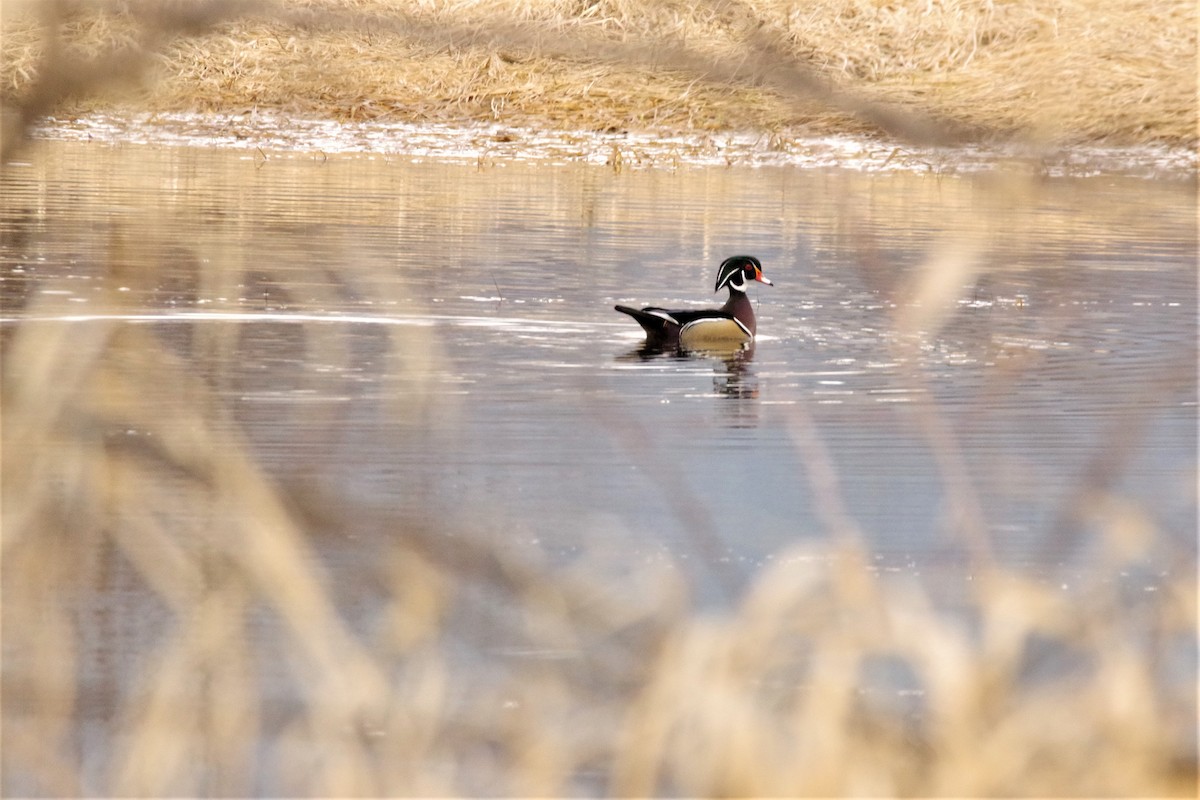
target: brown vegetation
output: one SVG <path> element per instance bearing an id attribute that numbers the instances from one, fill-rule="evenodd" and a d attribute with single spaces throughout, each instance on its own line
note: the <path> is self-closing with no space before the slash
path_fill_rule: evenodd
<path id="1" fill-rule="evenodd" d="M 1194 655 L 1197 611 L 1194 571 L 1134 599 L 1111 576 L 1171 547 L 1140 510 L 1113 502 L 1103 469 L 1081 479 L 1079 510 L 1099 542 L 1096 570 L 1069 594 L 990 562 L 965 522 L 956 531 L 976 547 L 973 592 L 948 614 L 916 582 L 877 576 L 840 502 L 837 473 L 801 406 L 790 433 L 831 544 L 783 553 L 719 613 L 697 612 L 676 572 L 626 565 L 618 590 L 598 553 L 552 567 L 534 550 L 500 545 L 409 508 L 378 508 L 279 481 L 256 462 L 217 383 L 199 377 L 239 358 L 237 336 L 208 327 L 184 351 L 119 318 L 139 291 L 152 291 L 164 253 L 189 253 L 174 230 L 155 231 L 157 173 L 114 177 L 122 200 L 99 196 L 104 215 L 81 215 L 82 199 L 45 174 L 35 210 L 0 198 L 3 225 L 25 214 L 27 233 L 45 242 L 44 289 L 78 250 L 96 254 L 95 320 L 69 321 L 75 306 L 48 290 L 12 313 L 60 321 L 0 327 L 3 416 L 3 769 L 7 793 L 55 795 L 249 795 L 266 791 L 312 796 L 649 794 L 821 796 L 1196 795 Z M 1066 141 L 1195 142 L 1195 4 L 1055 2 L 830 2 L 814 8 L 775 2 L 346 2 L 183 6 L 192 16 L 148 16 L 138 4 L 5 5 L 2 70 L 7 137 L 46 114 L 126 105 L 142 110 L 273 108 L 343 118 L 486 120 L 569 128 L 884 130 L 928 142 L 1004 130 Z M 104 719 L 89 718 L 84 639 L 95 635 L 86 612 L 115 562 L 165 622 L 140 643 L 135 691 L 115 697 Z M 313 539 L 352 517 L 393 544 L 370 579 L 383 607 L 370 631 L 352 630 L 312 552 Z M 419 436 L 434 339 L 426 329 L 405 327 L 388 340 L 396 425 Z M 945 307 L 963 268 L 979 277 L 994 261 L 934 248 L 910 288 L 933 309 Z M 249 285 L 270 266 L 248 254 L 240 227 L 194 277 L 208 288 Z M 918 432 L 941 460 L 948 506 L 972 518 L 959 457 L 931 399 Z M 978 217 L 980 232 L 1038 207 L 1035 185 L 1015 178 Z M 862 691 L 861 674 L 880 667 L 903 670 L 921 690 L 918 716 L 891 694 Z M 498 619 L 510 644 L 573 657 L 495 662 L 471 649 Z M 344 265 L 336 279 L 382 306 L 406 300 L 401 288 Z M 1028 665 L 1047 649 L 1064 654 L 1062 673 L 1029 678 Z M 339 344 L 315 324 L 302 331 L 305 344 L 337 361 Z M 294 691 L 283 703 L 262 672 L 278 660 Z M 99 755 L 85 738 L 100 723 L 117 733 Z M 236 215 L 196 208 L 189 216 L 237 227 Z M 893 327 L 937 328 L 938 319 L 898 315 Z M 322 262 L 305 283 L 320 287 L 332 268 Z M 265 648 L 263 619 L 279 631 Z"/>
<path id="2" fill-rule="evenodd" d="M 517 126 L 585 130 L 882 131 L 929 143 L 968 136 L 1016 134 L 1040 142 L 1191 143 L 1196 141 L 1196 5 L 1188 0 L 1060 0 L 1050 5 L 1035 2 L 830 0 L 815 5 L 769 0 L 730 2 L 523 0 L 397 2 L 386 0 L 311 0 L 303 4 L 219 3 L 189 5 L 186 18 L 148 13 L 140 4 L 69 3 L 67 16 L 40 21 L 39 5 L 5 5 L 2 87 L 5 103 L 25 103 L 52 50 L 74 56 L 73 67 L 93 80 L 114 70 L 113 55 L 137 55 L 155 62 L 154 79 L 134 91 L 138 109 L 155 111 L 238 111 L 255 108 L 337 118 L 431 121 L 499 121 Z M 91 95 L 72 106 L 78 113 L 101 103 Z"/>

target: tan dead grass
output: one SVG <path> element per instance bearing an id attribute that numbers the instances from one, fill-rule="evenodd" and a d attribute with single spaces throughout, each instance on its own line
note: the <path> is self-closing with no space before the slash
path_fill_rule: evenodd
<path id="1" fill-rule="evenodd" d="M 1187 143 L 1196 142 L 1196 6 L 1188 0 L 1059 0 L 1053 4 L 980 0 L 904 0 L 884 4 L 862 0 L 835 0 L 809 5 L 773 0 L 744 3 L 501 1 L 400 3 L 383 0 L 313 0 L 300 4 L 250 4 L 245 15 L 220 21 L 231 12 L 222 7 L 212 30 L 157 42 L 157 80 L 137 98 L 139 109 L 158 111 L 237 111 L 255 107 L 330 117 L 444 121 L 497 121 L 512 125 L 574 129 L 860 131 L 882 128 L 901 134 L 911 131 L 874 112 L 883 101 L 979 133 L 1017 134 L 1040 142 Z M 65 50 L 93 55 L 116 44 L 143 40 L 138 16 L 100 2 L 80 6 L 58 27 Z M 44 45 L 28 6 L 6 6 L 1 84 L 6 102 L 19 101 L 36 73 Z M 90 99 L 75 110 L 97 107 Z"/>
<path id="2" fill-rule="evenodd" d="M 229 335 L 201 335 L 186 355 L 168 348 L 146 329 L 103 320 L 6 330 L 0 367 L 4 459 L 0 533 L 4 626 L 4 775 L 17 786 L 52 795 L 251 795 L 264 781 L 292 795 L 334 796 L 609 793 L 715 795 L 1195 795 L 1195 689 L 1170 678 L 1180 652 L 1195 653 L 1196 581 L 1186 576 L 1131 604 L 1110 576 L 1162 545 L 1147 516 L 1096 487 L 1081 487 L 1108 557 L 1087 584 L 1068 594 L 991 564 L 977 543 L 976 590 L 958 615 L 944 614 L 916 584 L 873 576 L 838 497 L 838 476 L 801 407 L 794 418 L 794 444 L 834 546 L 784 553 L 721 615 L 695 612 L 670 570 L 634 571 L 615 592 L 598 557 L 553 569 L 532 552 L 498 547 L 422 516 L 419 509 L 375 509 L 274 482 L 240 441 L 219 388 L 197 377 L 197 365 L 237 356 Z M 143 90 L 124 80 L 125 101 L 146 109 L 231 109 L 257 105 L 346 118 L 483 119 L 580 127 L 863 126 L 874 105 L 827 89 L 806 72 L 772 73 L 745 52 L 747 42 L 773 44 L 839 82 L 997 130 L 1015 128 L 1047 137 L 1191 142 L 1194 98 L 1168 86 L 1195 57 L 1194 8 L 1168 3 L 1157 16 L 1121 3 L 1108 21 L 1081 2 L 1038 11 L 1022 6 L 842 3 L 807 18 L 779 5 L 660 3 L 364 4 L 278 9 L 163 41 L 136 16 L 84 5 L 58 23 L 64 52 L 43 63 L 45 42 L 27 10 L 5 16 L 3 77 L 6 102 L 19 102 L 43 64 L 96 65 L 121 48 L 161 57 L 160 80 Z M 107 553 L 128 563 L 140 588 L 164 607 L 170 621 L 142 663 L 138 691 L 117 698 L 118 745 L 100 767 L 79 761 L 86 687 L 79 644 Z M 352 514 L 390 533 L 396 547 L 375 578 L 386 609 L 376 630 L 355 633 L 341 617 L 308 540 L 338 517 Z M 120 220 L 152 220 L 158 212 L 122 181 L 124 202 L 107 231 L 73 224 L 76 198 L 44 197 L 41 235 L 106 253 L 104 285 L 138 288 L 154 280 L 167 234 L 130 236 Z M 979 276 L 989 268 L 987 241 L 1037 201 L 1033 181 L 998 189 L 979 215 L 983 243 L 937 245 L 907 291 L 935 310 L 918 319 L 898 315 L 896 332 L 942 325 L 950 269 Z M 523 621 L 511 640 L 536 650 L 579 652 L 579 659 L 521 662 L 487 670 L 456 659 L 455 622 L 479 612 L 477 592 Z M 435 340 L 417 328 L 389 339 L 400 423 L 417 435 Z M 940 461 L 949 504 L 969 541 L 973 506 L 956 445 L 930 404 L 920 432 Z M 293 706 L 267 709 L 252 618 L 279 620 L 282 656 L 300 688 Z M 196 275 L 219 295 L 253 282 L 264 267 L 232 242 Z M 909 670 L 922 696 L 919 725 L 893 695 L 860 693 L 860 676 L 881 662 Z M 1044 646 L 1071 652 L 1079 668 L 1031 681 L 1025 665 Z M 1160 57 L 1119 56 L 1148 20 L 1165 34 Z M 387 304 L 405 293 L 344 269 L 341 277 L 359 294 Z M 42 293 L 25 312 L 53 317 L 74 311 L 60 296 Z M 338 347 L 313 326 L 304 339 L 328 363 L 338 363 Z M 1069 86 L 1020 71 L 1031 64 L 1073 70 Z M 179 416 L 166 420 L 145 413 L 145 397 L 164 397 Z M 867 44 L 828 46 L 841 29 L 871 31 Z M 90 306 L 121 312 L 131 296 L 111 291 Z M 1095 84 L 1103 85 L 1132 105 L 1105 111 Z M 1090 70 L 1110 60 L 1123 66 L 1118 81 Z M 91 93 L 74 100 L 76 110 L 102 107 Z M 61 90 L 95 89 L 66 75 Z M 65 94 L 50 92 L 43 107 L 57 109 Z M 590 53 L 563 56 L 572 42 Z M 647 48 L 647 29 L 665 43 Z M 279 744 L 264 761 L 263 741 Z"/>

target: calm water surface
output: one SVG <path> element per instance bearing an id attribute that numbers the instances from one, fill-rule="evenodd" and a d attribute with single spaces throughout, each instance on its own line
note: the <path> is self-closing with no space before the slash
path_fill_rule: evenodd
<path id="1" fill-rule="evenodd" d="M 952 583 L 970 574 L 951 501 L 966 492 L 998 558 L 1068 584 L 1094 551 L 1093 532 L 1077 512 L 1101 491 L 1127 502 L 1175 543 L 1184 560 L 1147 563 L 1138 585 L 1150 591 L 1174 569 L 1195 568 L 1197 227 L 1193 184 L 1110 178 L 1046 181 L 782 168 L 615 172 L 594 166 L 498 165 L 486 169 L 362 156 L 333 157 L 56 143 L 40 145 L 3 176 L 3 341 L 25 326 L 84 325 L 93 316 L 120 313 L 154 333 L 208 379 L 262 466 L 276 479 L 339 500 L 339 522 L 315 546 L 338 585 L 351 585 L 387 548 L 387 534 L 347 509 L 389 509 L 471 535 L 540 548 L 557 560 L 591 547 L 614 548 L 631 564 L 672 559 L 692 570 L 700 596 L 710 595 L 715 570 L 746 576 L 798 543 L 830 537 L 810 484 L 823 453 L 834 470 L 842 504 L 883 568 Z M 719 357 L 641 354 L 639 331 L 612 304 L 712 305 L 716 264 L 735 253 L 757 254 L 776 287 L 755 287 L 761 337 L 753 351 Z M 928 259 L 968 253 L 970 266 L 951 278 L 946 315 L 901 333 Z M 144 398 L 151 419 L 175 414 L 165 392 Z"/>
<path id="2" fill-rule="evenodd" d="M 1113 479 L 1167 530 L 1190 537 L 1194 511 L 1186 486 L 1195 478 L 1196 239 L 1193 186 L 1126 179 L 1062 180 L 1012 187 L 1001 180 L 785 169 L 613 173 L 596 167 L 507 165 L 490 168 L 388 162 L 383 157 L 270 157 L 244 153 L 56 144 L 9 171 L 4 182 L 4 332 L 31 316 L 106 314 L 101 291 L 123 281 L 106 270 L 111 247 L 150 277 L 124 287 L 125 308 L 183 352 L 218 328 L 227 344 L 216 359 L 196 358 L 195 369 L 212 372 L 264 466 L 281 477 L 302 473 L 371 504 L 400 505 L 460 519 L 478 510 L 507 536 L 565 550 L 616 531 L 630 540 L 629 558 L 687 556 L 697 548 L 697 523 L 720 541 L 720 557 L 754 565 L 798 540 L 827 535 L 814 512 L 795 427 L 808 418 L 834 461 L 846 507 L 879 555 L 919 565 L 956 548 L 945 535 L 946 487 L 913 404 L 933 403 L 961 450 L 996 550 L 1012 562 L 1052 566 L 1071 560 L 1079 541 L 1059 530 L 1084 477 L 1134 419 L 1137 439 L 1122 450 Z M 756 287 L 761 338 L 753 352 L 731 357 L 640 357 L 638 328 L 612 311 L 613 302 L 686 306 L 721 302 L 710 291 L 718 261 L 741 251 L 759 255 L 776 287 Z M 942 329 L 907 338 L 894 332 L 922 263 L 945 242 L 978 244 L 976 267 L 953 287 L 954 311 Z"/>

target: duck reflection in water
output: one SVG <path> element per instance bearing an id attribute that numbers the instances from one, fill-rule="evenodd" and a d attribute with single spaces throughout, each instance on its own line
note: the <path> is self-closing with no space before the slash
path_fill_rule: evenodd
<path id="1" fill-rule="evenodd" d="M 656 359 L 670 359 L 682 361 L 710 360 L 714 362 L 713 389 L 715 394 L 737 399 L 756 399 L 759 394 L 758 381 L 752 367 L 755 349 L 753 341 L 744 344 L 723 348 L 687 349 L 676 347 L 666 347 L 661 344 L 646 344 L 618 357 L 619 360 L 635 360 L 648 361 Z"/>
<path id="2" fill-rule="evenodd" d="M 719 354 L 725 366 L 725 372 L 715 371 L 713 379 L 714 391 L 718 394 L 737 399 L 757 399 L 759 395 L 758 379 L 751 367 L 754 354 L 754 344 L 750 343 L 737 352 Z M 709 353 L 710 356 L 717 357 L 717 353 Z"/>

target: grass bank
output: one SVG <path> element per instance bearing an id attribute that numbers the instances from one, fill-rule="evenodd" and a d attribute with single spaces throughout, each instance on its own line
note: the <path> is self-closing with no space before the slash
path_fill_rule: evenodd
<path id="1" fill-rule="evenodd" d="M 49 105 L 70 113 L 127 108 L 156 112 L 270 110 L 328 118 L 457 123 L 481 121 L 556 130 L 697 132 L 758 130 L 780 134 L 881 133 L 924 144 L 1014 136 L 1037 143 L 1194 144 L 1197 139 L 1197 14 L 1191 0 L 1076 0 L 996 2 L 989 0 L 828 0 L 813 4 L 768 0 L 713 2 L 605 0 L 427 0 L 311 0 L 301 3 L 191 3 L 182 11 L 154 13 L 127 3 L 44 4 L 12 2 L 4 6 L 1 98 L 28 119 Z M 90 90 L 102 81 L 111 90 L 99 95 Z"/>

